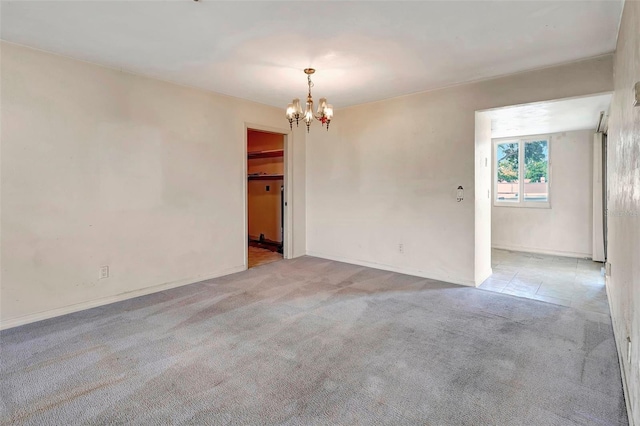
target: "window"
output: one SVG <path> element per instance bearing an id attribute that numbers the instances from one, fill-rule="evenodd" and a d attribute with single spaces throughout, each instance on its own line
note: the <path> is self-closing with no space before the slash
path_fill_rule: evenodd
<path id="1" fill-rule="evenodd" d="M 550 161 L 549 150 L 550 142 L 548 137 L 534 137 L 523 139 L 503 139 L 494 141 L 495 152 L 494 195 L 495 193 L 494 205 L 499 206 L 530 207 L 550 207 Z"/>

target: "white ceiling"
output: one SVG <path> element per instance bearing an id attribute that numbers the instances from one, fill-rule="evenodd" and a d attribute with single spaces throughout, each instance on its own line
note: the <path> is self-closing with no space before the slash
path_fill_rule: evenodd
<path id="1" fill-rule="evenodd" d="M 306 93 L 306 77 L 301 70 L 309 66 L 316 67 L 314 97 L 326 96 L 336 108 L 562 63 L 614 51 L 623 0 L 575 1 L 428 1 L 402 2 L 320 1 L 290 2 L 202 1 L 180 0 L 171 1 L 2 1 L 1 39 L 162 79 L 276 106 L 285 106 L 293 96 L 303 98 Z"/>
<path id="2" fill-rule="evenodd" d="M 576 130 L 596 129 L 601 111 L 608 113 L 612 94 L 599 95 L 546 102 L 542 102 L 491 110 L 486 112 L 491 119 L 492 137 L 497 138 L 554 133 Z"/>

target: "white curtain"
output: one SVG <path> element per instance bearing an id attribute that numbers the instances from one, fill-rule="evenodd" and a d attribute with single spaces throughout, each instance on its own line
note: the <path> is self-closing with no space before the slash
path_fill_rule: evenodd
<path id="1" fill-rule="evenodd" d="M 599 132 L 594 134 L 593 149 L 593 236 L 592 257 L 593 261 L 604 262 L 605 258 L 604 249 L 604 225 L 603 202 L 603 162 L 603 133 Z"/>

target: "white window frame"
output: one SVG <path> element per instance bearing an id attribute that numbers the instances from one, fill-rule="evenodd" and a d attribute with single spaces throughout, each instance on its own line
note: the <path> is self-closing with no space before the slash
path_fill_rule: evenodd
<path id="1" fill-rule="evenodd" d="M 524 137 L 517 137 L 493 139 L 493 150 L 492 154 L 493 172 L 493 205 L 497 207 L 532 208 L 551 208 L 552 187 L 553 183 L 552 172 L 552 161 L 551 148 L 552 140 L 551 135 L 543 134 L 541 135 L 532 135 Z M 524 201 L 524 181 L 525 165 L 524 161 L 525 151 L 525 143 L 530 142 L 539 141 L 546 140 L 548 149 L 548 194 L 547 201 Z M 505 143 L 519 143 L 519 171 L 519 193 L 518 201 L 505 201 L 497 200 L 498 189 L 497 156 L 497 145 Z"/>

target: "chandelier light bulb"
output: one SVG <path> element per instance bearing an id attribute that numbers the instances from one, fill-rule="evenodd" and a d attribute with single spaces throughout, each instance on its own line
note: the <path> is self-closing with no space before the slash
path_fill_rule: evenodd
<path id="1" fill-rule="evenodd" d="M 301 115 L 302 113 L 301 104 L 300 106 L 300 101 L 298 98 L 294 98 L 293 101 L 294 113 L 297 114 Z"/>
<path id="2" fill-rule="evenodd" d="M 294 108 L 293 103 L 291 103 L 287 106 L 286 115 L 287 119 L 291 120 L 291 119 L 295 118 L 295 112 Z"/>
<path id="3" fill-rule="evenodd" d="M 309 108 L 305 113 L 304 117 L 304 121 L 308 124 L 310 124 L 313 120 L 314 117 L 312 112 Z"/>
<path id="4" fill-rule="evenodd" d="M 318 107 L 317 114 L 319 115 L 323 115 L 325 111 L 327 103 L 326 98 L 321 98 L 319 102 Z"/>
<path id="5" fill-rule="evenodd" d="M 328 119 L 326 120 L 331 120 L 333 117 L 333 105 L 327 104 L 325 110 L 325 117 Z"/>

